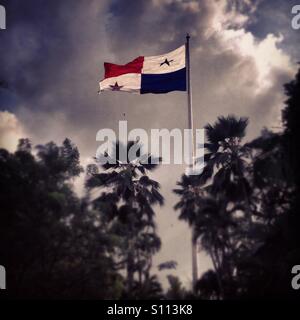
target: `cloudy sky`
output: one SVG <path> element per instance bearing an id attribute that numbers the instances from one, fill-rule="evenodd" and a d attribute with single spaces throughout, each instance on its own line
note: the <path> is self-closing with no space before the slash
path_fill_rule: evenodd
<path id="1" fill-rule="evenodd" d="M 292 79 L 296 71 L 299 56 L 300 30 L 291 29 L 291 9 L 299 0 L 131 0 L 25 0 L 0 0 L 0 4 L 7 8 L 7 30 L 0 30 L 0 80 L 8 83 L 8 89 L 0 89 L 0 146 L 13 150 L 19 137 L 29 137 L 34 144 L 52 141 L 59 143 L 68 136 L 79 148 L 84 166 L 97 150 L 96 133 L 101 128 L 117 129 L 119 120 L 127 120 L 129 129 L 140 128 L 147 130 L 158 128 L 187 128 L 186 93 L 175 92 L 164 95 L 136 95 L 124 93 L 105 93 L 97 96 L 98 82 L 103 76 L 103 62 L 125 63 L 140 55 L 156 55 L 168 52 L 184 44 L 186 32 L 191 34 L 191 69 L 195 128 L 202 128 L 207 122 L 214 122 L 217 116 L 232 114 L 250 117 L 247 139 L 253 139 L 265 127 L 280 131 L 280 113 L 284 99 L 282 85 Z M 163 242 L 162 251 L 156 256 L 156 263 L 172 259 L 178 261 L 178 269 L 172 273 L 179 275 L 187 287 L 191 280 L 190 231 L 184 223 L 177 220 L 178 214 L 171 209 L 178 199 L 171 193 L 184 168 L 178 165 L 164 165 L 153 175 L 161 184 L 166 203 L 163 208 L 157 210 L 158 229 Z M 211 265 L 208 257 L 199 253 L 199 272 L 203 272 Z M 76 183 L 79 191 L 82 179 Z M 165 279 L 166 273 L 161 273 L 161 280 Z"/>

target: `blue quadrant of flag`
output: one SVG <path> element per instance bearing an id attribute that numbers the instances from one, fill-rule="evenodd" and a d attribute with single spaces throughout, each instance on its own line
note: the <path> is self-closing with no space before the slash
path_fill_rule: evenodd
<path id="1" fill-rule="evenodd" d="M 159 74 L 142 74 L 141 79 L 141 87 L 140 92 L 141 94 L 150 93 L 158 94 L 163 93 L 167 93 L 173 91 L 186 91 L 186 67 L 177 71 L 169 73 Z"/>

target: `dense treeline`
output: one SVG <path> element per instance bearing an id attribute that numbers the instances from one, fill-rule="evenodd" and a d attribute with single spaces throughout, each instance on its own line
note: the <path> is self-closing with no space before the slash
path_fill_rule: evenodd
<path id="1" fill-rule="evenodd" d="M 299 176 L 298 129 L 300 101 L 300 72 L 299 70 L 294 81 L 284 86 L 287 97 L 286 106 L 283 111 L 283 123 L 284 129 L 282 133 L 274 133 L 264 129 L 260 137 L 249 143 L 243 143 L 248 120 L 232 116 L 219 118 L 213 125 L 206 125 L 207 142 L 206 147 L 206 166 L 201 176 L 189 177 L 183 176 L 175 192 L 181 197 L 175 208 L 180 210 L 180 219 L 186 220 L 195 230 L 195 239 L 210 256 L 215 270 L 208 270 L 199 280 L 195 288 L 200 297 L 207 299 L 262 298 L 282 297 L 292 298 L 300 294 L 291 287 L 292 267 L 300 263 L 300 253 Z"/>
<path id="2" fill-rule="evenodd" d="M 125 165 L 120 161 L 113 165 L 90 164 L 84 174 L 81 165 L 77 148 L 67 138 L 60 147 L 53 142 L 32 148 L 29 140 L 23 138 L 14 154 L 0 149 L 0 265 L 5 265 L 7 272 L 7 296 L 11 298 L 106 299 L 234 299 L 283 297 L 294 298 L 298 292 L 291 289 L 291 267 L 300 263 L 300 250 L 299 179 L 298 129 L 300 101 L 300 70 L 294 80 L 284 87 L 287 98 L 282 118 L 284 129 L 280 134 L 264 130 L 259 138 L 247 143 L 243 143 L 249 119 L 233 116 L 219 117 L 214 124 L 205 126 L 207 139 L 205 160 L 207 165 L 200 176 L 182 176 L 174 191 L 178 196 L 178 202 L 175 206 L 181 220 L 186 220 L 194 230 L 195 241 L 200 249 L 205 251 L 211 258 L 214 267 L 201 276 L 193 292 L 187 291 L 175 276 L 169 276 L 169 290 L 163 291 L 152 264 L 153 256 L 160 250 L 161 242 L 156 230 L 155 209 L 164 203 L 159 183 L 149 178 L 149 172 L 155 170 L 158 165 L 142 164 L 137 160 Z M 80 198 L 73 192 L 73 182 L 81 173 L 86 175 L 86 195 Z M 176 268 L 174 260 L 160 264 L 159 270 Z M 116 154 L 123 145 L 117 144 L 115 150 Z M 134 142 L 125 147 L 130 148 Z"/>

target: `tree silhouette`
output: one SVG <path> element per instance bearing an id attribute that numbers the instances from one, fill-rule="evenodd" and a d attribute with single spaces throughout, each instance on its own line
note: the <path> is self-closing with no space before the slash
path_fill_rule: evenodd
<path id="1" fill-rule="evenodd" d="M 6 266 L 9 286 L 8 294 L 10 298 L 103 298 L 114 297 L 117 293 L 115 287 L 120 278 L 112 269 L 112 262 L 107 254 L 112 248 L 110 237 L 101 231 L 101 226 L 95 226 L 93 216 L 89 209 L 85 199 L 80 200 L 72 190 L 70 181 L 82 172 L 79 162 L 79 154 L 77 149 L 67 138 L 61 147 L 53 143 L 38 146 L 36 157 L 32 152 L 30 142 L 26 139 L 22 139 L 16 153 L 10 153 L 4 149 L 0 150 L 0 186 L 1 190 L 0 199 L 1 204 L 0 225 L 0 264 Z"/>
<path id="2" fill-rule="evenodd" d="M 214 125 L 205 125 L 208 143 L 205 145 L 207 152 L 205 156 L 206 165 L 202 174 L 198 176 L 183 176 L 179 183 L 180 189 L 173 190 L 182 197 L 174 209 L 181 209 L 180 219 L 186 220 L 193 226 L 195 239 L 200 241 L 202 247 L 207 251 L 211 258 L 217 278 L 221 296 L 225 297 L 225 291 L 231 291 L 231 285 L 227 286 L 223 283 L 228 283 L 233 276 L 233 260 L 238 248 L 241 236 L 237 231 L 237 225 L 245 233 L 252 224 L 249 197 L 251 193 L 249 181 L 247 160 L 249 156 L 249 151 L 247 146 L 241 144 L 242 139 L 245 135 L 245 130 L 248 123 L 248 119 L 242 118 L 238 119 L 233 116 L 219 117 Z M 237 218 L 236 215 L 238 211 L 240 214 Z"/>
<path id="3" fill-rule="evenodd" d="M 244 297 L 270 297 L 299 298 L 299 293 L 291 288 L 291 270 L 293 266 L 299 263 L 300 255 L 299 245 L 300 241 L 298 230 L 300 226 L 299 209 L 299 157 L 297 139 L 299 135 L 296 123 L 299 115 L 300 79 L 299 70 L 294 80 L 285 85 L 285 92 L 288 97 L 283 114 L 283 123 L 285 128 L 283 132 L 276 134 L 265 131 L 262 136 L 250 143 L 250 147 L 256 150 L 254 165 L 255 186 L 258 191 L 261 207 L 256 217 L 267 227 L 256 251 L 239 265 L 238 275 L 244 287 L 242 291 Z"/>
<path id="4" fill-rule="evenodd" d="M 141 154 L 141 147 L 138 142 L 130 142 L 125 146 L 118 142 L 115 146 L 113 155 L 104 155 L 116 160 L 114 164 L 107 163 L 100 165 L 105 172 L 99 172 L 99 167 L 96 165 L 89 167 L 90 178 L 87 181 L 86 185 L 89 190 L 102 190 L 101 194 L 93 200 L 94 209 L 98 211 L 107 228 L 107 232 L 114 234 L 119 243 L 118 248 L 114 258 L 117 259 L 116 264 L 121 268 L 126 267 L 127 275 L 127 284 L 126 293 L 127 297 L 133 297 L 136 290 L 135 279 L 134 277 L 137 272 L 139 286 L 146 285 L 147 287 L 150 280 L 150 271 L 152 264 L 152 256 L 160 249 L 161 243 L 156 231 L 153 206 L 157 204 L 163 206 L 163 198 L 159 191 L 160 186 L 159 183 L 149 178 L 147 173 L 157 169 L 157 164 L 151 164 L 152 155 L 148 154 L 145 155 Z M 132 159 L 127 158 L 127 163 L 122 163 L 119 156 L 122 147 L 128 155 L 131 148 L 137 148 L 136 158 Z"/>
<path id="5" fill-rule="evenodd" d="M 291 268 L 298 263 L 300 255 L 299 246 L 299 231 L 300 221 L 298 212 L 299 204 L 299 157 L 297 144 L 298 130 L 297 125 L 300 85 L 300 72 L 297 72 L 296 79 L 285 86 L 287 96 L 286 107 L 283 112 L 283 121 L 285 128 L 284 133 L 273 133 L 265 129 L 259 137 L 248 143 L 242 144 L 248 121 L 243 118 L 239 119 L 233 116 L 221 117 L 213 124 L 205 126 L 208 142 L 205 146 L 207 151 L 205 156 L 206 166 L 200 177 L 182 177 L 175 192 L 181 197 L 175 208 L 181 211 L 179 218 L 185 220 L 194 227 L 195 235 L 202 247 L 211 257 L 214 268 L 202 275 L 197 284 L 196 289 L 200 298 L 209 299 L 284 297 L 296 298 L 299 294 L 291 289 Z"/>

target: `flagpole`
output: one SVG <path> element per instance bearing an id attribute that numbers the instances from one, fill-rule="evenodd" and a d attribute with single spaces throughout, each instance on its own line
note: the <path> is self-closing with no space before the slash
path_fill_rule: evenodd
<path id="1" fill-rule="evenodd" d="M 190 75 L 190 52 L 189 43 L 190 37 L 188 33 L 186 36 L 186 46 L 185 44 L 186 52 L 186 67 L 187 89 L 187 95 L 188 117 L 188 129 L 190 129 L 192 133 L 191 136 L 190 142 L 190 146 L 192 150 L 192 167 L 194 167 L 194 142 L 193 123 L 192 100 L 192 95 Z M 192 237 L 191 241 L 192 251 L 192 282 L 193 288 L 191 289 L 195 290 L 195 287 L 198 277 L 197 252 L 197 246 L 195 241 L 194 240 L 194 229 L 192 226 Z"/>

